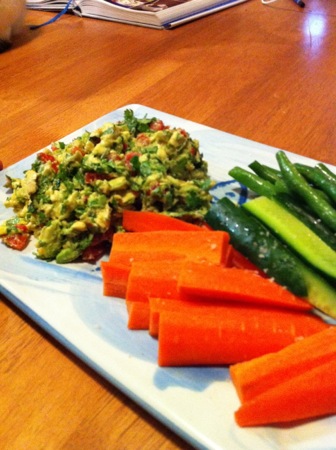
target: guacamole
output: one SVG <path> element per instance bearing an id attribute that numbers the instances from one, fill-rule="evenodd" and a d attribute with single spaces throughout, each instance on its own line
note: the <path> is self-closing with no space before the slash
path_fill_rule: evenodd
<path id="1" fill-rule="evenodd" d="M 0 225 L 0 234 L 4 243 L 16 249 L 24 248 L 32 233 L 36 238 L 36 257 L 46 260 L 55 260 L 59 263 L 66 263 L 80 258 L 89 259 L 90 250 L 102 242 L 111 240 L 112 234 L 121 224 L 122 210 L 127 209 L 155 211 L 190 221 L 200 221 L 209 208 L 211 199 L 209 190 L 212 185 L 206 162 L 200 152 L 198 141 L 191 138 L 185 130 L 167 126 L 157 118 L 136 118 L 132 110 L 125 110 L 123 121 L 106 124 L 92 132 L 87 132 L 67 144 L 58 141 L 37 154 L 35 161 L 20 179 L 7 177 L 6 186 L 12 190 L 4 205 L 13 209 L 16 216 Z"/>

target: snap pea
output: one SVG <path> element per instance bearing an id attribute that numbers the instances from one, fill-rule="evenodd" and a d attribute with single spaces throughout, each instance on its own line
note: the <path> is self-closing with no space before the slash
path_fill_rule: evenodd
<path id="1" fill-rule="evenodd" d="M 327 198 L 331 199 L 336 204 L 336 183 L 333 178 L 328 175 L 318 167 L 314 167 L 303 164 L 296 163 L 295 166 L 298 170 L 301 175 L 302 175 L 309 181 L 314 185 L 322 190 L 327 196 Z"/>
<path id="2" fill-rule="evenodd" d="M 336 211 L 320 193 L 311 187 L 295 166 L 288 158 L 284 151 L 278 151 L 276 156 L 281 172 L 283 178 L 289 188 L 294 194 L 299 196 L 308 204 L 312 211 L 316 213 L 321 220 L 334 231 L 336 231 Z"/>

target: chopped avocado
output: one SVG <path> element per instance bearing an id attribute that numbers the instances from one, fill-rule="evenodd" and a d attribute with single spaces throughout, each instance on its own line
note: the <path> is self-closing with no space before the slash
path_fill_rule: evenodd
<path id="1" fill-rule="evenodd" d="M 38 258 L 49 260 L 53 260 L 62 247 L 61 225 L 58 220 L 54 220 L 49 225 L 42 228 L 37 245 L 37 250 L 36 254 Z"/>
<path id="2" fill-rule="evenodd" d="M 123 208 L 159 212 L 193 221 L 202 220 L 210 206 L 211 196 L 209 192 L 212 182 L 208 174 L 208 167 L 199 149 L 199 142 L 191 138 L 185 130 L 164 125 L 158 118 L 136 118 L 132 110 L 125 110 L 123 120 L 116 123 L 108 122 L 91 132 L 86 131 L 68 143 L 57 142 L 38 153 L 32 167 L 25 171 L 23 178 L 12 178 L 8 176 L 6 186 L 13 191 L 4 205 L 13 209 L 23 228 L 36 237 L 37 258 L 65 263 L 79 259 L 87 247 L 120 227 Z M 9 227 L 7 222 L 0 226 L 1 238 L 18 232 L 18 227 Z"/>

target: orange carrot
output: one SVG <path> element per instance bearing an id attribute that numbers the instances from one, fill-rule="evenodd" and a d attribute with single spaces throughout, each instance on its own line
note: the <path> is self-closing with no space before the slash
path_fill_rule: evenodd
<path id="1" fill-rule="evenodd" d="M 132 262 L 143 261 L 156 261 L 169 260 L 171 261 L 185 259 L 185 256 L 180 253 L 172 251 L 157 251 L 152 249 L 148 249 L 148 251 L 137 251 L 131 248 L 126 251 L 112 251 L 110 255 L 109 261 L 113 263 L 123 264 L 131 267 Z"/>
<path id="2" fill-rule="evenodd" d="M 149 334 L 153 337 L 158 337 L 159 331 L 159 326 L 160 314 L 164 311 L 170 311 L 175 312 L 179 310 L 185 308 L 183 309 L 189 308 L 190 302 L 185 302 L 178 299 L 164 298 L 154 297 L 150 297 L 149 300 L 149 328 L 148 326 Z"/>
<path id="3" fill-rule="evenodd" d="M 129 252 L 112 252 L 110 256 L 109 261 L 105 261 L 101 263 L 103 282 L 103 292 L 105 296 L 112 296 L 125 298 L 128 279 L 132 263 L 136 261 L 156 261 L 169 260 L 172 264 L 176 260 L 180 260 L 184 259 L 184 256 L 180 254 L 171 252 L 134 252 L 131 248 Z"/>
<path id="4" fill-rule="evenodd" d="M 223 301 L 236 301 L 295 309 L 308 311 L 312 309 L 312 306 L 304 300 L 294 295 L 286 289 L 270 279 L 262 277 L 256 273 L 250 270 L 233 268 L 228 268 L 221 265 L 210 264 L 206 262 L 199 262 L 187 261 L 183 267 L 179 277 L 178 286 L 182 298 L 189 298 L 195 296 L 203 298 L 216 299 Z"/>
<path id="5" fill-rule="evenodd" d="M 126 231 L 141 232 L 154 231 L 169 230 L 192 231 L 204 231 L 201 227 L 167 215 L 166 214 L 146 211 L 140 211 L 124 210 L 122 220 L 122 226 Z"/>
<path id="6" fill-rule="evenodd" d="M 233 246 L 230 244 L 229 244 L 226 252 L 226 256 L 223 260 L 221 264 L 226 267 L 233 267 Z"/>
<path id="7" fill-rule="evenodd" d="M 130 269 L 128 265 L 103 261 L 102 260 L 101 265 L 103 284 L 103 294 L 106 296 L 110 296 L 122 298 L 125 298 L 126 292 L 127 283 Z"/>
<path id="8" fill-rule="evenodd" d="M 203 223 L 201 226 L 202 229 L 206 231 L 214 231 L 214 227 L 213 229 L 208 223 Z"/>
<path id="9" fill-rule="evenodd" d="M 149 304 L 150 313 L 149 320 L 149 332 L 152 337 L 158 337 L 160 314 L 164 311 L 179 312 L 183 312 L 187 314 L 210 314 L 208 313 L 217 314 L 221 314 L 227 310 L 227 304 L 222 304 L 216 301 L 202 301 L 201 299 L 193 300 L 183 300 L 175 298 L 165 298 L 149 297 Z"/>
<path id="10" fill-rule="evenodd" d="M 141 325 L 141 329 L 149 329 L 150 320 L 149 305 L 149 296 L 160 296 L 168 298 L 175 298 L 178 296 L 177 287 L 177 278 L 183 261 L 166 261 L 146 262 L 134 262 L 132 265 L 127 286 L 126 295 L 126 300 L 128 304 L 141 303 L 146 305 L 145 307 L 139 306 L 134 306 L 132 313 L 135 318 L 128 321 L 135 321 L 138 315 L 142 315 Z M 147 316 L 142 314 L 141 309 L 148 311 Z M 135 329 L 135 325 L 133 325 L 132 329 Z"/>
<path id="11" fill-rule="evenodd" d="M 336 327 L 330 327 L 320 332 L 300 340 L 278 352 L 259 357 L 246 362 L 235 364 L 230 367 L 230 374 L 238 395 L 241 401 L 245 402 L 252 399 L 266 391 L 300 374 L 310 370 L 314 367 L 322 364 L 336 358 Z"/>
<path id="12" fill-rule="evenodd" d="M 248 360 L 268 353 L 277 351 L 301 338 L 305 337 L 325 329 L 329 326 L 319 318 L 308 313 L 271 309 L 267 310 L 258 307 L 231 305 L 223 309 L 223 313 L 207 313 L 199 314 L 188 312 L 178 312 L 164 311 L 160 314 L 159 329 L 159 352 L 158 361 L 160 366 L 205 365 L 217 365 L 230 364 Z"/>
<path id="13" fill-rule="evenodd" d="M 149 297 L 155 297 L 154 296 L 170 298 L 178 298 L 177 285 L 177 280 L 179 272 L 183 264 L 183 261 L 174 261 L 173 263 L 170 261 L 144 261 L 142 262 L 134 262 L 132 265 L 128 281 L 126 296 L 127 301 L 149 302 Z"/>
<path id="14" fill-rule="evenodd" d="M 132 250 L 139 252 L 160 251 L 178 253 L 191 259 L 198 259 L 207 260 L 214 263 L 221 263 L 226 260 L 226 256 L 229 244 L 229 234 L 221 231 L 209 231 L 205 232 L 191 231 L 164 231 L 121 233 L 114 233 L 111 254 L 116 251 L 120 252 Z"/>
<path id="15" fill-rule="evenodd" d="M 176 304 L 182 303 L 178 300 L 153 297 L 149 297 L 149 327 L 148 325 L 149 334 L 153 337 L 157 337 L 159 329 L 159 320 L 160 314 L 163 309 L 172 311 L 176 310 Z"/>
<path id="16" fill-rule="evenodd" d="M 128 329 L 135 330 L 143 330 L 148 329 L 149 319 L 149 304 L 142 302 L 126 302 L 128 315 Z"/>
<path id="17" fill-rule="evenodd" d="M 281 424 L 294 421 L 313 418 L 336 413 L 336 388 L 335 381 L 336 359 L 334 358 L 326 362 L 291 378 L 262 393 L 251 400 L 244 403 L 241 406 L 235 413 L 236 422 L 242 427 L 271 424 Z"/>

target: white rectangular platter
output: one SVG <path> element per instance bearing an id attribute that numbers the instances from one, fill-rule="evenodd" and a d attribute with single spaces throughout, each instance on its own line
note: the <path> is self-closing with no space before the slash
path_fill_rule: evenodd
<path id="1" fill-rule="evenodd" d="M 157 363 L 157 342 L 144 331 L 127 331 L 127 316 L 124 300 L 102 296 L 102 279 L 99 265 L 79 264 L 59 265 L 42 261 L 35 258 L 32 244 L 22 252 L 14 251 L 0 244 L 0 291 L 28 316 L 93 369 L 139 404 L 196 448 L 212 450 L 227 449 L 331 450 L 336 448 L 336 416 L 311 421 L 298 426 L 282 428 L 273 427 L 239 428 L 234 421 L 234 412 L 240 405 L 226 368 L 219 367 L 199 368 L 158 368 Z M 67 143 L 87 130 L 93 130 L 108 121 L 114 122 L 122 119 L 125 108 L 132 109 L 137 117 L 156 117 L 163 120 L 165 124 L 184 128 L 195 138 L 199 140 L 202 153 L 208 162 L 211 176 L 220 182 L 229 179 L 227 173 L 235 165 L 246 167 L 254 160 L 276 167 L 274 155 L 277 149 L 251 141 L 140 105 L 133 104 L 121 108 L 106 115 L 61 140 Z M 5 175 L 21 178 L 24 170 L 28 169 L 35 158 L 35 154 L 0 172 L 0 222 L 12 216 L 12 212 L 4 207 L 4 201 L 9 194 L 4 187 Z M 290 153 L 291 160 L 311 163 L 315 161 Z"/>

